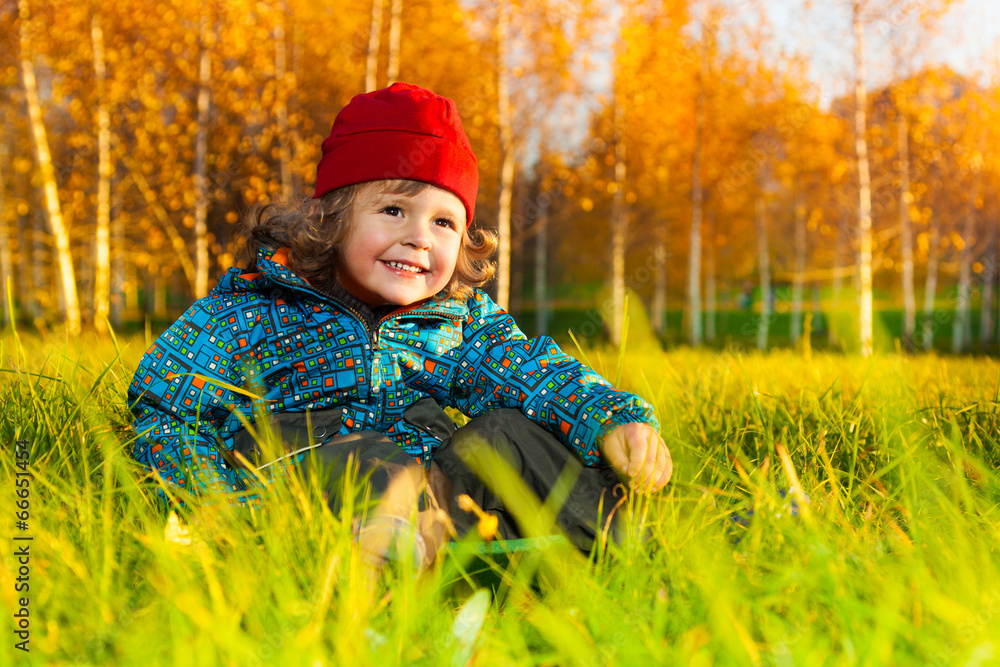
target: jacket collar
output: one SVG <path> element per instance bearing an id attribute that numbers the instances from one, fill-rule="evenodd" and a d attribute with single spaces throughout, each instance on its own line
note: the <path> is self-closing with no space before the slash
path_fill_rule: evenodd
<path id="1" fill-rule="evenodd" d="M 320 297 L 327 300 L 332 300 L 350 309 L 369 325 L 374 326 L 383 318 L 395 314 L 402 316 L 425 317 L 431 315 L 459 318 L 468 315 L 468 307 L 463 301 L 452 299 L 444 299 L 438 296 L 407 306 L 383 306 L 372 308 L 338 284 L 330 293 L 320 291 L 312 286 L 302 277 L 289 268 L 288 247 L 273 249 L 261 246 L 257 252 L 257 272 L 240 273 L 240 269 L 232 269 L 222 278 L 234 287 L 244 287 L 244 282 L 251 284 L 260 278 Z"/>

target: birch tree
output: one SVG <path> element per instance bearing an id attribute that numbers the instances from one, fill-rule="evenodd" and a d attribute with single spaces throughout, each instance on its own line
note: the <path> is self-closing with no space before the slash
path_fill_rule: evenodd
<path id="1" fill-rule="evenodd" d="M 208 128 L 210 109 L 211 87 L 211 60 L 210 49 L 212 44 L 209 11 L 207 6 L 202 8 L 199 24 L 199 54 L 197 112 L 197 125 L 195 141 L 195 156 L 193 174 L 193 183 L 195 191 L 194 233 L 195 237 L 195 270 L 194 295 L 196 299 L 204 297 L 208 294 L 209 255 L 207 238 L 208 190 L 207 170 L 208 150 Z"/>
<path id="2" fill-rule="evenodd" d="M 97 116 L 98 170 L 95 252 L 94 310 L 93 323 L 98 332 L 105 330 L 110 308 L 110 210 L 111 186 L 111 162 L 110 115 L 108 106 L 106 60 L 104 50 L 104 39 L 99 13 L 92 14 L 91 31 L 97 90 Z"/>
<path id="3" fill-rule="evenodd" d="M 498 244 L 497 267 L 497 303 L 501 308 L 508 309 L 510 296 L 511 232 L 510 224 L 515 162 L 511 110 L 509 58 L 510 26 L 510 9 L 508 0 L 499 0 L 497 4 L 497 15 L 495 31 L 497 48 L 497 117 L 501 159 L 497 222 Z"/>
<path id="4" fill-rule="evenodd" d="M 859 266 L 859 320 L 860 352 L 863 357 L 869 357 L 873 352 L 872 325 L 872 220 L 871 183 L 869 170 L 867 132 L 867 91 L 865 79 L 864 32 L 863 1 L 853 0 L 852 5 L 852 23 L 855 40 L 854 51 L 855 73 L 855 152 L 857 163 L 859 201 L 858 206 Z"/>
<path id="5" fill-rule="evenodd" d="M 387 73 L 387 86 L 399 80 L 400 60 L 400 44 L 402 28 L 401 22 L 402 10 L 402 0 L 391 0 L 389 41 Z"/>
<path id="6" fill-rule="evenodd" d="M 372 9 L 366 58 L 365 79 L 365 93 L 377 90 L 378 56 L 382 26 L 383 0 L 372 0 Z"/>
<path id="7" fill-rule="evenodd" d="M 28 0 L 19 0 L 20 26 L 20 66 L 29 116 L 35 156 L 42 183 L 48 224 L 54 238 L 64 315 L 68 335 L 78 335 L 81 329 L 81 318 L 69 238 L 69 231 L 64 221 L 58 194 L 58 188 L 40 101 L 32 58 L 32 27 Z"/>

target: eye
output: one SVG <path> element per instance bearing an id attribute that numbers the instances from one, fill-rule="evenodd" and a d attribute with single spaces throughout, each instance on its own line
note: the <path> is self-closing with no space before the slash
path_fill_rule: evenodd
<path id="1" fill-rule="evenodd" d="M 457 229 L 457 225 L 453 219 L 447 218 L 439 218 L 435 220 L 435 224 L 446 228 L 453 229 Z"/>
<path id="2" fill-rule="evenodd" d="M 380 212 L 391 216 L 398 217 L 402 215 L 402 209 L 397 206 L 384 206 Z"/>

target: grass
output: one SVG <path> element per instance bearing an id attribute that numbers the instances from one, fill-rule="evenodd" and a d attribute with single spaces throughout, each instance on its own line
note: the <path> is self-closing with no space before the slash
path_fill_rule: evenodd
<path id="1" fill-rule="evenodd" d="M 461 573 L 471 562 L 452 559 L 420 578 L 404 567 L 391 570 L 373 597 L 364 583 L 347 516 L 332 516 L 313 489 L 288 487 L 267 511 L 252 513 L 215 506 L 198 511 L 188 547 L 165 539 L 166 520 L 153 506 L 153 485 L 128 455 L 126 387 L 147 343 L 144 338 L 77 340 L 0 337 L 0 425 L 7 448 L 0 462 L 0 588 L 8 620 L 29 598 L 30 654 L 15 649 L 12 631 L 0 645 L 0 664 L 370 665 L 841 664 L 988 664 L 1000 656 L 1000 481 L 997 476 L 1000 367 L 995 359 L 888 355 L 868 360 L 819 351 L 809 361 L 789 350 L 762 354 L 638 348 L 620 358 L 617 350 L 592 346 L 584 351 L 598 371 L 654 402 L 675 461 L 675 480 L 667 491 L 627 507 L 627 538 L 594 563 L 546 549 L 506 572 L 494 603 L 488 606 Z M 16 530 L 14 442 L 27 440 L 31 477 L 28 531 Z M 17 592 L 16 536 L 30 536 L 29 591 Z"/>

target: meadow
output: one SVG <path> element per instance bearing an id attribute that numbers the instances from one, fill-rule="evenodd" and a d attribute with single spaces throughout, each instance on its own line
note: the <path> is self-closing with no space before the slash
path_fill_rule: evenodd
<path id="1" fill-rule="evenodd" d="M 264 512 L 216 506 L 184 512 L 189 539 L 168 539 L 167 520 L 153 501 L 155 485 L 131 459 L 125 390 L 148 342 L 143 334 L 112 339 L 7 334 L 0 338 L 0 422 L 4 445 L 0 468 L 0 588 L 7 628 L 0 644 L 0 664 L 357 665 L 629 665 L 650 664 L 731 665 L 980 665 L 1000 661 L 1000 481 L 997 477 L 1000 364 L 993 358 L 882 355 L 869 359 L 829 352 L 662 349 L 640 345 L 623 352 L 594 345 L 578 351 L 602 374 L 654 402 L 674 458 L 675 478 L 666 491 L 625 505 L 626 536 L 590 562 L 557 546 L 530 554 L 495 574 L 495 591 L 467 573 L 476 565 L 459 551 L 420 576 L 404 563 L 390 569 L 374 591 L 366 584 L 346 516 L 332 516 L 314 488 L 289 485 Z M 27 608 L 29 653 L 17 649 L 17 613 Z M 29 544 L 27 576 L 16 554 Z"/>

